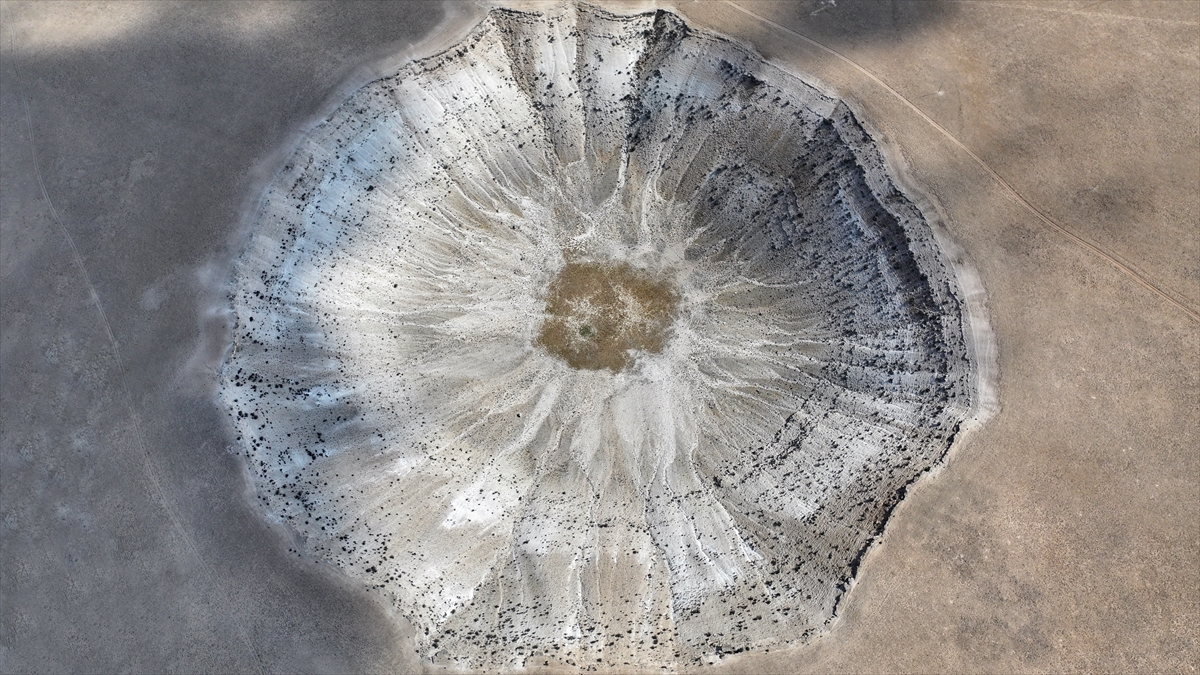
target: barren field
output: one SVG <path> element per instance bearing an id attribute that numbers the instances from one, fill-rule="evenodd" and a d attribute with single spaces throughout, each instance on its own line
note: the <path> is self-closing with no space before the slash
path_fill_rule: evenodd
<path id="1" fill-rule="evenodd" d="M 395 3 L 3 3 L 0 18 L 0 672 L 444 672 L 444 667 L 732 672 L 1195 672 L 1200 648 L 1200 10 L 1192 3 L 740 1 L 569 7 L 545 4 Z"/>

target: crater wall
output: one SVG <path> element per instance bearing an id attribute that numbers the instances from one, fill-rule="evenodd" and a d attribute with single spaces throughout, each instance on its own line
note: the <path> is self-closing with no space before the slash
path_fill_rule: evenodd
<path id="1" fill-rule="evenodd" d="M 221 387 L 263 509 L 295 530 L 300 554 L 328 561 L 373 589 L 418 627 L 417 651 L 435 663 L 492 669 L 556 663 L 585 668 L 654 667 L 713 662 L 731 653 L 806 640 L 828 626 L 866 551 L 913 480 L 941 461 L 978 402 L 970 335 L 956 274 L 920 210 L 892 181 L 873 141 L 847 107 L 722 37 L 694 31 L 669 12 L 620 17 L 582 5 L 541 13 L 494 10 L 460 45 L 365 86 L 307 136 L 266 191 L 231 289 L 238 326 Z M 554 281 L 571 263 L 625 269 L 669 285 L 675 313 L 654 351 L 629 351 L 615 368 L 577 368 L 539 342 Z"/>

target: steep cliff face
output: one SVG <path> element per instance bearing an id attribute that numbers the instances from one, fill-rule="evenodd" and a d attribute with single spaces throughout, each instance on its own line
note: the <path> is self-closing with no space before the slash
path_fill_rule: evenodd
<path id="1" fill-rule="evenodd" d="M 433 662 L 494 669 L 555 662 L 586 668 L 684 665 L 809 638 L 829 622 L 866 549 L 913 480 L 941 460 L 976 402 L 969 336 L 953 271 L 919 209 L 894 186 L 871 139 L 845 106 L 719 37 L 693 31 L 669 12 L 621 17 L 581 6 L 538 15 L 495 10 L 462 44 L 362 88 L 302 143 L 267 191 L 231 290 L 238 328 L 221 387 L 264 509 L 296 530 L 303 554 L 329 561 L 382 594 L 419 628 L 418 649 Z"/>

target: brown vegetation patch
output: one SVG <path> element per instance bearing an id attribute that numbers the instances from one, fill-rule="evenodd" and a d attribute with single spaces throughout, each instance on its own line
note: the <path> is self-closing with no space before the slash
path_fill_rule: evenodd
<path id="1" fill-rule="evenodd" d="M 654 279 L 626 264 L 613 265 L 586 262 L 567 264 L 551 284 L 547 295 L 546 318 L 536 342 L 577 369 L 619 371 L 631 365 L 637 351 L 659 353 L 665 344 L 678 302 L 677 294 L 668 282 Z"/>

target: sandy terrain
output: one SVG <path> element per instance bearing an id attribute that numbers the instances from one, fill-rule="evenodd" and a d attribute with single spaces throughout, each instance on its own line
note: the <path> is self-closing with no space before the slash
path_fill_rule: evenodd
<path id="1" fill-rule="evenodd" d="M 733 672 L 1195 671 L 1200 653 L 1200 404 L 1200 268 L 1200 63 L 1200 8 L 1190 3 L 955 3 L 753 2 L 680 4 L 687 20 L 746 42 L 783 69 L 810 75 L 841 96 L 880 137 L 980 274 L 998 347 L 1000 412 L 936 476 L 913 489 L 864 563 L 833 632 L 807 648 L 732 658 L 719 668 Z M 414 671 L 411 633 L 338 573 L 290 555 L 288 537 L 259 518 L 215 393 L 216 371 L 229 337 L 223 289 L 249 207 L 297 135 L 377 71 L 456 41 L 484 11 L 462 4 L 155 4 L 4 3 L 0 89 L 0 510 L 0 669 L 5 672 L 206 671 Z"/>

